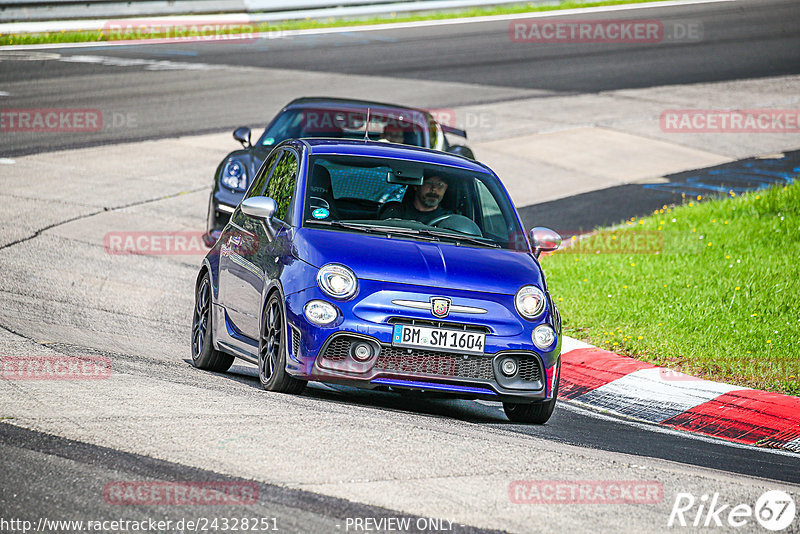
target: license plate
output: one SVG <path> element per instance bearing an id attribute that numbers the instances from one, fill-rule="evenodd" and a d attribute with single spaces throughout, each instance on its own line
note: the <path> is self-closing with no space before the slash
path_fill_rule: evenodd
<path id="1" fill-rule="evenodd" d="M 445 350 L 466 353 L 484 354 L 484 348 L 485 334 L 465 331 L 419 326 L 396 324 L 394 329 L 392 346 Z"/>

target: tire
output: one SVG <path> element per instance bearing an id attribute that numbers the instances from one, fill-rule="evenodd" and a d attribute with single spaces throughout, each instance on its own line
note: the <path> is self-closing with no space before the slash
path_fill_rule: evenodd
<path id="1" fill-rule="evenodd" d="M 282 303 L 279 292 L 274 292 L 268 299 L 262 315 L 259 343 L 259 379 L 263 388 L 268 391 L 293 394 L 300 394 L 306 386 L 306 381 L 296 379 L 286 372 L 287 343 L 286 328 Z"/>
<path id="2" fill-rule="evenodd" d="M 226 372 L 234 362 L 234 356 L 216 350 L 213 345 L 212 332 L 212 304 L 210 276 L 205 270 L 203 276 L 196 287 L 191 339 L 192 362 L 195 367 L 206 370 L 217 372 Z"/>
<path id="3" fill-rule="evenodd" d="M 560 379 L 560 369 L 561 365 L 559 360 L 556 380 L 552 399 L 546 401 L 528 404 L 503 402 L 504 410 L 509 420 L 516 423 L 533 424 L 544 424 L 549 420 L 554 410 L 556 404 Z"/>

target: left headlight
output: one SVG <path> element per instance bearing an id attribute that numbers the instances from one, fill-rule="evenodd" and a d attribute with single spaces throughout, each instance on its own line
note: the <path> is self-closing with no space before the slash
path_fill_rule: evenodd
<path id="1" fill-rule="evenodd" d="M 534 286 L 522 286 L 515 295 L 515 306 L 519 314 L 526 319 L 533 319 L 539 316 L 544 312 L 546 304 L 545 296 L 541 290 Z"/>
<path id="2" fill-rule="evenodd" d="M 327 294 L 332 297 L 340 299 L 346 299 L 352 297 L 357 292 L 357 279 L 354 273 L 344 265 L 331 263 L 323 266 L 319 271 L 317 277 L 317 282 L 320 288 Z"/>
<path id="3" fill-rule="evenodd" d="M 244 164 L 240 161 L 236 159 L 230 159 L 223 168 L 221 177 L 220 179 L 223 185 L 233 190 L 242 191 L 246 190 L 247 186 L 247 172 Z"/>

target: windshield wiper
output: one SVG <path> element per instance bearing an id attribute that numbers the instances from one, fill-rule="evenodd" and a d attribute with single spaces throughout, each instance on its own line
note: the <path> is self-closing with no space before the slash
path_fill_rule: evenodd
<path id="1" fill-rule="evenodd" d="M 432 241 L 439 241 L 443 238 L 450 239 L 458 241 L 461 240 L 487 247 L 496 248 L 501 248 L 501 246 L 484 238 L 480 238 L 463 234 L 456 234 L 422 228 L 411 228 L 354 223 L 339 221 L 329 221 L 308 219 L 307 223 L 318 224 L 340 228 L 355 229 L 364 231 L 370 233 L 375 233 L 391 235 L 407 235 L 422 238 L 426 238 Z"/>
<path id="2" fill-rule="evenodd" d="M 440 238 L 452 239 L 457 241 L 461 240 L 476 244 L 493 248 L 501 248 L 501 246 L 491 241 L 486 240 L 486 238 L 481 238 L 464 234 L 455 234 L 448 232 L 424 229 L 418 230 L 424 235 Z"/>
<path id="3" fill-rule="evenodd" d="M 404 235 L 416 237 L 432 241 L 440 241 L 439 236 L 429 234 L 424 230 L 398 227 L 369 225 L 357 223 L 352 223 L 340 221 L 333 221 L 315 220 L 311 219 L 304 222 L 317 224 L 339 228 L 354 229 L 363 231 L 369 233 L 384 234 L 388 236 L 395 235 Z"/>

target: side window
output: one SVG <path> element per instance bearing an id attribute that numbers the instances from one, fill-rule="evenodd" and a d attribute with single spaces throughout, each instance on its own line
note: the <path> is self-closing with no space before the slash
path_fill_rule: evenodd
<path id="1" fill-rule="evenodd" d="M 245 194 L 245 198 L 250 198 L 254 196 L 262 196 L 267 182 L 270 176 L 274 171 L 275 165 L 284 153 L 284 151 L 279 151 L 271 156 L 266 163 L 261 166 L 261 173 L 257 174 L 255 180 Z"/>
<path id="2" fill-rule="evenodd" d="M 298 169 L 298 164 L 296 155 L 287 149 L 275 168 L 267 184 L 264 195 L 275 200 L 277 204 L 276 218 L 283 221 L 287 221 L 287 215 L 295 189 Z"/>

